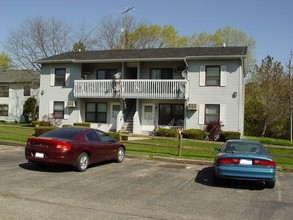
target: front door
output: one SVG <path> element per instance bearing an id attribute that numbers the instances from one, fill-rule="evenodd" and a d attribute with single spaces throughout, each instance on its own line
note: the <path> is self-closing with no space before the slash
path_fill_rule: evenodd
<path id="1" fill-rule="evenodd" d="M 112 127 L 111 125 L 111 130 L 116 130 L 117 126 L 117 116 L 120 111 L 120 103 L 111 103 L 111 121 Z"/>
<path id="2" fill-rule="evenodd" d="M 148 131 L 152 131 L 154 129 L 155 119 L 155 104 L 143 104 L 142 115 L 142 130 Z"/>

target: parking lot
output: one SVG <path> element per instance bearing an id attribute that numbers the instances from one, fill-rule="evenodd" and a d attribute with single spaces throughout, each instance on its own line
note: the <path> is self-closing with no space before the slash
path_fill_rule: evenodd
<path id="1" fill-rule="evenodd" d="M 275 189 L 265 189 L 262 183 L 242 182 L 227 182 L 220 186 L 213 186 L 211 167 L 199 165 L 179 164 L 130 158 L 126 158 L 123 163 L 105 163 L 92 166 L 85 172 L 81 173 L 75 171 L 71 167 L 53 166 L 39 168 L 25 160 L 22 147 L 0 146 L 0 219 L 130 219 L 270 219 L 292 219 L 293 211 L 293 174 L 278 172 L 276 185 Z"/>

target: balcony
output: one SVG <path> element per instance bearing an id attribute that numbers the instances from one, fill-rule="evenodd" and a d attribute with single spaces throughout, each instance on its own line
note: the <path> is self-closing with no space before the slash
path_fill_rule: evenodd
<path id="1" fill-rule="evenodd" d="M 188 87 L 189 85 L 187 80 L 123 80 L 117 79 L 119 80 L 75 80 L 74 85 L 74 97 L 77 98 L 126 98 L 149 99 L 188 99 Z"/>

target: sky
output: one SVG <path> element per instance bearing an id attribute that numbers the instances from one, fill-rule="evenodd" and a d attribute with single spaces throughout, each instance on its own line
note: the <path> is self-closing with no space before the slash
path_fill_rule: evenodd
<path id="1" fill-rule="evenodd" d="M 245 33 L 248 37 L 252 37 L 256 41 L 255 56 L 259 64 L 265 57 L 269 55 L 273 57 L 275 61 L 279 61 L 285 65 L 289 62 L 291 50 L 293 52 L 293 0 L 0 0 L 0 53 L 5 52 L 3 48 L 3 43 L 7 38 L 9 32 L 19 28 L 25 19 L 34 17 L 40 15 L 45 18 L 53 17 L 61 20 L 70 25 L 77 25 L 84 22 L 93 25 L 97 23 L 103 18 L 107 16 L 118 17 L 125 9 L 135 7 L 130 12 L 138 22 L 142 20 L 148 23 L 162 26 L 165 25 L 172 25 L 180 36 L 190 36 L 193 34 L 204 32 L 211 34 L 217 30 L 229 26 Z"/>

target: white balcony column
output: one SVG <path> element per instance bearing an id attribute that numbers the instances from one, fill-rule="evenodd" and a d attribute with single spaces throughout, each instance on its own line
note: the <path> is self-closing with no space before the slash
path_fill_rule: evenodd
<path id="1" fill-rule="evenodd" d="M 136 102 L 136 111 L 133 117 L 133 134 L 141 134 L 141 127 L 140 116 L 139 111 L 140 113 L 139 107 L 140 103 L 140 99 L 137 99 Z"/>
<path id="2" fill-rule="evenodd" d="M 140 66 L 141 62 L 138 62 L 137 67 L 137 79 L 140 79 L 141 65 Z"/>
<path id="3" fill-rule="evenodd" d="M 122 62 L 121 67 L 121 79 L 124 79 L 125 77 L 125 62 Z"/>

